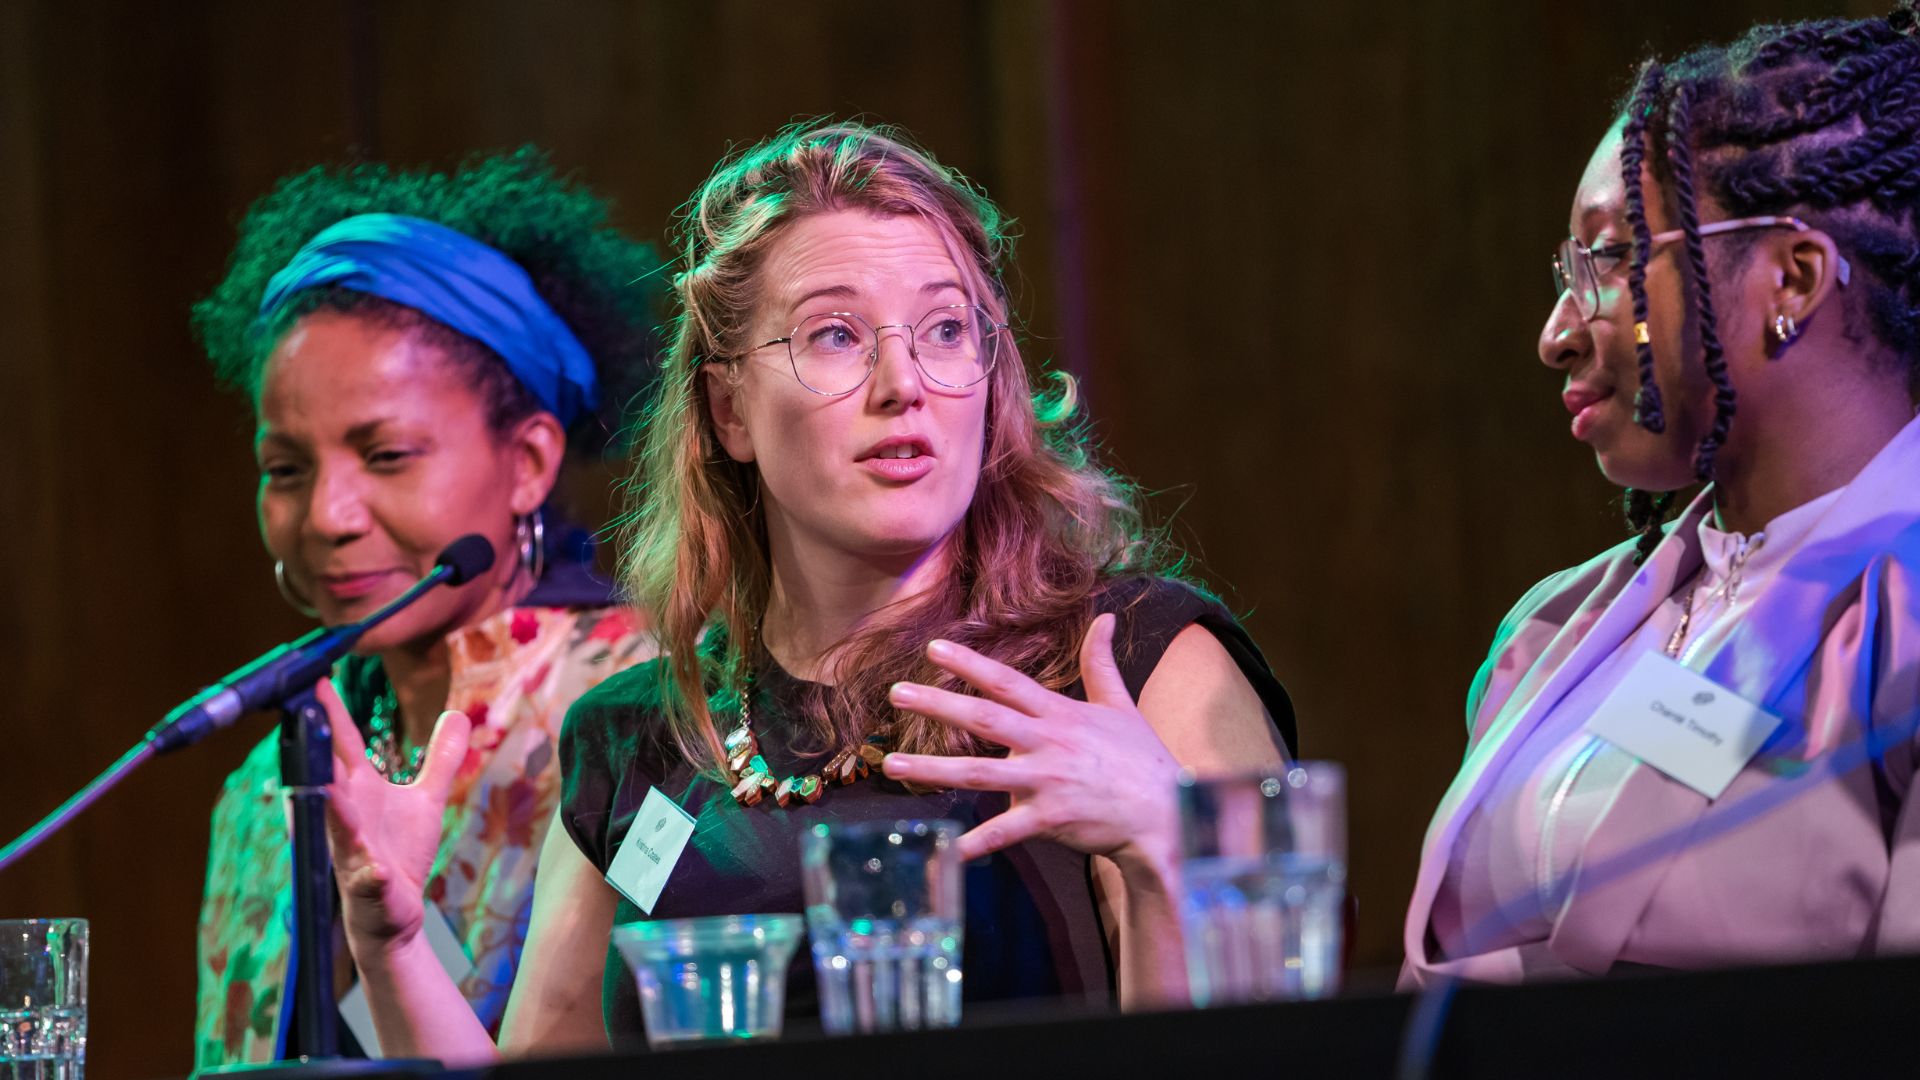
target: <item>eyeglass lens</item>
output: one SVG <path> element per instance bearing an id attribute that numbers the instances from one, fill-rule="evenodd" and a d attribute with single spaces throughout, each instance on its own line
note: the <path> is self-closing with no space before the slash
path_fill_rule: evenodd
<path id="1" fill-rule="evenodd" d="M 1556 299 L 1572 292 L 1576 310 L 1582 318 L 1591 319 L 1598 311 L 1598 286 L 1589 252 L 1575 238 L 1569 238 L 1561 243 L 1553 259 L 1554 286 Z"/>
<path id="2" fill-rule="evenodd" d="M 878 333 L 861 316 L 835 312 L 808 316 L 790 335 L 789 348 L 796 377 L 809 389 L 825 395 L 845 394 L 861 386 L 877 359 Z M 990 372 L 999 352 L 997 329 L 983 309 L 964 304 L 931 310 L 910 328 L 909 346 L 922 372 L 932 381 L 952 389 L 974 385 Z"/>

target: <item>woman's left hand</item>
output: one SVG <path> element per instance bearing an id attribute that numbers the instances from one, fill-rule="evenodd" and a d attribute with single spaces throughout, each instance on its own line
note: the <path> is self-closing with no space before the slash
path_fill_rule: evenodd
<path id="1" fill-rule="evenodd" d="M 1084 703 L 1047 689 L 1020 672 L 958 644 L 936 640 L 927 649 L 933 662 L 980 690 L 982 698 L 912 683 L 895 684 L 889 698 L 897 707 L 941 720 L 1010 750 L 1006 758 L 889 754 L 882 765 L 888 777 L 932 786 L 1009 792 L 1011 808 L 960 837 L 962 857 L 972 859 L 1036 837 L 1054 840 L 1085 853 L 1108 856 L 1123 868 L 1136 862 L 1157 871 L 1169 866 L 1178 843 L 1174 791 L 1180 766 L 1136 706 L 1112 657 L 1115 616 L 1105 613 L 1093 621 L 1080 647 L 1080 668 L 1087 699 Z"/>

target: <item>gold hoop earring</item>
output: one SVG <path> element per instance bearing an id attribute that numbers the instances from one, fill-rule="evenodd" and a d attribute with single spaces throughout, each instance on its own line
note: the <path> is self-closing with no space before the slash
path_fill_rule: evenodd
<path id="1" fill-rule="evenodd" d="M 1783 313 L 1775 314 L 1771 330 L 1772 335 L 1782 350 L 1793 343 L 1799 335 L 1800 331 L 1793 317 Z"/>
<path id="2" fill-rule="evenodd" d="M 318 617 L 318 612 L 311 603 L 295 591 L 288 578 L 283 561 L 276 560 L 274 567 L 274 577 L 277 588 L 285 601 L 303 616 L 314 618 Z"/>

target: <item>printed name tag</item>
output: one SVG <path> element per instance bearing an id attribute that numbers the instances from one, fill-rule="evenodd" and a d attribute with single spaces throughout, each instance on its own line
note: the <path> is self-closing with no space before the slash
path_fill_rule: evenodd
<path id="1" fill-rule="evenodd" d="M 667 879 L 694 830 L 695 818 L 655 788 L 651 788 L 606 874 L 606 880 L 650 916 Z"/>
<path id="2" fill-rule="evenodd" d="M 1644 654 L 1586 724 L 1587 729 L 1710 799 L 1717 799 L 1778 726 L 1780 719 L 1660 653 Z"/>
<path id="3" fill-rule="evenodd" d="M 472 964 L 446 916 L 435 904 L 428 902 L 425 907 L 423 928 L 432 952 L 457 985 L 471 972 Z M 341 1017 L 370 1059 L 384 1057 L 380 1047 L 363 985 L 357 981 L 338 1002 Z"/>

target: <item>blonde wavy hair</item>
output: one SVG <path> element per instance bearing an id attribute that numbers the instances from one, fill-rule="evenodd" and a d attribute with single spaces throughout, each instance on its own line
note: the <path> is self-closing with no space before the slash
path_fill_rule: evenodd
<path id="1" fill-rule="evenodd" d="M 661 673 L 662 736 L 701 771 L 721 776 L 725 759 L 716 715 L 736 711 L 771 588 L 770 557 L 755 467 L 731 460 L 714 433 L 702 366 L 743 357 L 768 251 L 794 223 L 812 214 L 848 209 L 921 217 L 940 230 L 997 322 L 1009 317 L 1002 267 L 1010 249 L 1009 222 L 985 194 L 892 128 L 844 121 L 796 124 L 723 161 L 680 211 L 674 245 L 682 261 L 672 287 L 679 306 L 657 393 L 645 413 L 621 531 L 622 575 L 633 598 L 652 613 L 664 655 Z M 799 745 L 819 752 L 884 733 L 900 751 L 955 754 L 982 750 L 968 735 L 917 714 L 898 713 L 887 701 L 888 686 L 902 680 L 964 690 L 959 681 L 926 660 L 923 646 L 936 636 L 966 644 L 1060 690 L 1078 678 L 1077 649 L 1102 584 L 1119 574 L 1163 569 L 1160 535 L 1144 526 L 1134 485 L 1095 466 L 1083 432 L 1070 423 L 1077 399 L 1071 378 L 1056 373 L 1052 394 L 1036 394 L 1010 329 L 990 377 L 984 462 L 972 504 L 948 542 L 950 571 L 932 588 L 877 614 L 834 649 L 839 679 L 802 703 Z"/>

